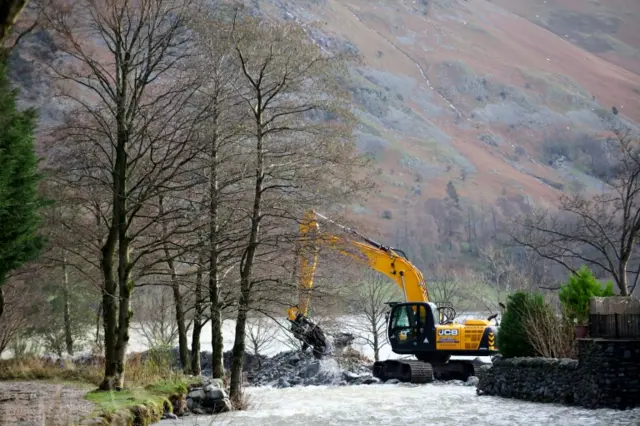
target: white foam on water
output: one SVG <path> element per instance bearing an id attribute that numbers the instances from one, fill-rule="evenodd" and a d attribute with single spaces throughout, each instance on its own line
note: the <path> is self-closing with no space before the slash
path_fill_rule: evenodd
<path id="1" fill-rule="evenodd" d="M 223 424 L 252 426 L 261 425 L 283 425 L 288 424 L 318 426 L 343 425 L 393 425 L 404 424 L 450 426 L 468 425 L 481 426 L 633 426 L 640 425 L 640 409 L 620 411 L 606 409 L 592 410 L 551 404 L 533 403 L 518 400 L 476 395 L 476 388 L 446 384 L 428 384 L 418 386 L 396 385 L 369 385 L 336 387 L 326 386 L 315 386 L 275 389 L 267 387 L 247 389 L 251 406 L 248 410 L 213 416 L 196 416 L 173 420 L 164 420 L 157 424 L 162 426 L 179 425 L 219 425 Z"/>

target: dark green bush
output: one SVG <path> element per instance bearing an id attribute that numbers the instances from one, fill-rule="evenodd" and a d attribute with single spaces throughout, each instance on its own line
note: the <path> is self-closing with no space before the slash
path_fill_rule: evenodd
<path id="1" fill-rule="evenodd" d="M 570 321 L 583 325 L 588 324 L 590 309 L 590 297 L 609 297 L 614 295 L 613 288 L 613 284 L 610 280 L 603 286 L 593 275 L 589 268 L 584 266 L 575 274 L 571 274 L 567 283 L 560 288 L 559 297 L 565 314 Z"/>
<path id="2" fill-rule="evenodd" d="M 526 325 L 529 319 L 534 314 L 538 312 L 543 313 L 549 310 L 549 306 L 546 303 L 542 295 L 536 293 L 522 292 L 516 292 L 508 297 L 504 314 L 498 331 L 497 342 L 498 348 L 502 356 L 506 358 L 517 357 L 540 356 L 539 352 L 535 350 L 530 340 Z"/>

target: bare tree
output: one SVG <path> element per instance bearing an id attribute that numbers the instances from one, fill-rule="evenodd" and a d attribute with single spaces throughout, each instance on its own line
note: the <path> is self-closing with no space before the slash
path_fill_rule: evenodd
<path id="1" fill-rule="evenodd" d="M 364 341 L 373 349 L 375 361 L 379 361 L 379 357 L 380 349 L 384 347 L 387 343 L 386 334 L 386 314 L 388 310 L 386 303 L 396 301 L 402 300 L 403 295 L 395 284 L 382 274 L 371 270 L 367 270 L 362 275 L 363 277 L 362 284 L 357 286 L 356 291 L 355 305 L 356 311 L 356 319 L 350 322 L 358 337 Z"/>
<path id="2" fill-rule="evenodd" d="M 242 371 L 246 336 L 245 327 L 254 289 L 278 281 L 273 277 L 279 264 L 263 260 L 276 256 L 287 239 L 287 228 L 292 230 L 289 235 L 298 236 L 291 226 L 301 220 L 305 206 L 322 206 L 329 202 L 338 202 L 361 189 L 355 173 L 362 161 L 356 156 L 352 136 L 354 120 L 348 109 L 349 105 L 340 87 L 342 63 L 337 56 L 326 55 L 308 39 L 302 28 L 293 23 L 270 23 L 243 16 L 234 20 L 232 36 L 235 65 L 242 76 L 235 88 L 248 111 L 250 119 L 244 129 L 244 142 L 250 175 L 244 183 L 249 190 L 242 207 L 238 209 L 239 219 L 247 223 L 248 229 L 240 253 L 240 292 L 231 370 L 230 397 L 235 398 L 241 397 Z"/>
<path id="3" fill-rule="evenodd" d="M 608 151 L 613 159 L 614 171 L 605 180 L 605 187 L 601 193 L 593 196 L 580 193 L 562 196 L 559 202 L 559 213 L 552 212 L 547 209 L 539 209 L 529 216 L 519 217 L 515 220 L 516 227 L 510 230 L 509 234 L 517 244 L 531 249 L 540 256 L 558 263 L 574 274 L 581 264 L 586 264 L 611 276 L 616 283 L 620 294 L 624 296 L 633 293 L 640 275 L 640 265 L 636 253 L 640 224 L 640 146 L 638 138 L 632 136 L 628 130 L 614 130 L 616 137 L 608 140 Z"/>
<path id="4" fill-rule="evenodd" d="M 201 374 L 201 361 L 200 357 L 201 347 L 200 342 L 201 332 L 207 321 L 205 314 L 207 305 L 203 287 L 204 255 L 198 254 L 197 269 L 194 284 L 194 296 L 192 330 L 191 355 L 190 365 L 191 367 L 191 374 L 198 376 Z"/>
<path id="5" fill-rule="evenodd" d="M 147 346 L 151 347 L 164 346 L 173 346 L 177 342 L 179 332 L 178 325 L 175 320 L 175 305 L 172 299 L 172 288 L 169 286 L 159 285 L 144 288 L 137 292 L 132 302 L 132 307 L 136 313 L 136 322 L 131 325 L 131 329 L 137 332 L 146 340 Z"/>
<path id="6" fill-rule="evenodd" d="M 234 61 L 232 16 L 237 8 L 220 6 L 191 16 L 189 24 L 196 36 L 196 49 L 204 60 L 193 64 L 203 76 L 203 83 L 196 96 L 197 101 L 206 111 L 205 119 L 198 132 L 202 149 L 197 159 L 201 167 L 198 171 L 197 180 L 202 183 L 197 200 L 197 208 L 202 218 L 203 227 L 200 232 L 203 254 L 207 265 L 205 269 L 208 280 L 209 307 L 211 315 L 212 345 L 212 375 L 216 378 L 224 377 L 222 327 L 222 310 L 229 305 L 230 292 L 223 289 L 222 283 L 231 265 L 238 262 L 237 250 L 238 230 L 244 226 L 238 224 L 236 210 L 237 202 L 245 188 L 238 184 L 244 179 L 247 173 L 244 154 L 239 148 L 242 126 L 248 118 L 248 111 L 236 89 L 241 75 Z"/>
<path id="7" fill-rule="evenodd" d="M 259 356 L 261 352 L 269 348 L 273 343 L 278 330 L 278 326 L 272 323 L 264 315 L 247 319 L 247 327 L 248 333 L 247 338 L 247 342 L 254 355 Z"/>
<path id="8" fill-rule="evenodd" d="M 148 256 L 161 251 L 168 235 L 158 235 L 158 222 L 170 224 L 170 234 L 189 225 L 183 214 L 184 206 L 178 203 L 175 210 L 159 212 L 157 198 L 163 195 L 183 191 L 190 185 L 188 169 L 196 150 L 191 149 L 192 130 L 200 115 L 188 104 L 197 86 L 197 79 L 182 70 L 181 65 L 191 52 L 184 16 L 186 10 L 193 6 L 193 1 L 153 0 L 77 0 L 47 12 L 48 24 L 67 59 L 50 68 L 68 89 L 61 94 L 76 107 L 57 134 L 65 140 L 67 152 L 62 154 L 69 176 L 67 183 L 83 189 L 84 196 L 101 191 L 104 196 L 97 204 L 96 215 L 106 233 L 100 244 L 100 269 L 103 275 L 103 313 L 105 334 L 105 376 L 100 388 L 104 390 L 121 389 L 124 381 L 124 362 L 131 320 L 130 301 L 135 283 L 134 267 Z"/>
<path id="9" fill-rule="evenodd" d="M 468 309 L 471 305 L 468 296 L 468 286 L 465 278 L 461 277 L 459 273 L 455 270 L 455 265 L 451 262 L 442 261 L 431 265 L 428 269 L 428 276 L 427 281 L 431 298 L 435 302 L 442 305 L 448 305 L 453 307 L 458 312 Z"/>
<path id="10" fill-rule="evenodd" d="M 44 302 L 41 298 L 38 290 L 28 285 L 25 281 L 21 280 L 12 279 L 4 286 L 5 310 L 0 320 L 0 354 L 12 344 L 16 338 L 26 331 L 42 324 L 43 317 L 38 314 L 37 304 Z"/>

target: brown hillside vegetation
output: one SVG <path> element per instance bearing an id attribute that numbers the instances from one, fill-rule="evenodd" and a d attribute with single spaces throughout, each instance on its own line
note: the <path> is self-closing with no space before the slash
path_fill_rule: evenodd
<path id="1" fill-rule="evenodd" d="M 516 202 L 553 204 L 563 192 L 577 187 L 591 189 L 600 182 L 585 167 L 580 144 L 585 135 L 604 135 L 607 121 L 612 119 L 611 107 L 616 105 L 622 118 L 640 122 L 640 77 L 637 73 L 639 37 L 632 29 L 640 26 L 639 3 L 632 0 L 617 0 L 598 6 L 581 7 L 576 0 L 467 0 L 269 0 L 247 3 L 274 19 L 295 20 L 307 27 L 312 38 L 326 49 L 358 50 L 364 64 L 354 70 L 351 90 L 362 121 L 358 136 L 360 148 L 375 158 L 380 191 L 364 206 L 353 206 L 353 214 L 367 225 L 391 234 L 389 219 L 402 215 L 416 227 L 423 221 L 424 206 L 430 198 L 444 199 L 448 182 L 452 182 L 466 205 L 493 204 L 499 199 L 521 200 Z M 36 34 L 20 51 L 26 63 L 33 59 L 33 45 L 42 44 L 42 34 Z M 569 159 L 557 146 L 577 148 L 579 154 Z M 586 23 L 593 23 L 592 36 L 586 38 Z M 593 43 L 593 39 L 608 41 L 611 48 Z M 558 34 L 563 27 L 569 37 Z M 567 161 L 559 167 L 558 159 Z"/>
<path id="2" fill-rule="evenodd" d="M 533 97 L 532 102 L 563 114 L 575 108 L 571 90 L 582 95 L 589 110 L 595 110 L 597 105 L 587 105 L 594 97 L 602 110 L 616 105 L 623 115 L 633 120 L 640 120 L 640 97 L 634 89 L 640 87 L 640 76 L 600 57 L 499 6 L 502 2 L 472 1 L 430 1 L 427 8 L 419 9 L 425 2 L 350 1 L 326 1 L 314 9 L 309 2 L 298 2 L 321 16 L 322 30 L 350 41 L 358 48 L 368 66 L 376 70 L 411 79 L 416 90 L 428 97 L 429 108 L 414 100 L 405 100 L 403 106 L 450 137 L 446 149 L 452 149 L 475 169 L 464 182 L 459 182 L 461 196 L 492 199 L 506 189 L 552 202 L 560 192 L 542 182 L 539 177 L 562 182 L 564 178 L 539 160 L 540 142 L 547 128 L 520 128 L 475 116 L 481 103 L 468 94 L 451 87 L 457 83 L 452 75 L 461 68 L 470 76 L 484 76 L 494 84 L 507 86 Z M 410 153 L 428 161 L 434 151 L 420 138 L 402 136 L 387 148 L 381 160 L 387 170 L 398 169 L 398 152 Z M 428 177 L 429 186 L 422 196 L 442 196 L 446 182 L 460 174 L 459 168 L 454 167 L 451 171 Z M 497 149 L 477 139 L 481 133 L 492 133 L 509 139 L 511 143 Z M 522 146 L 527 153 L 516 168 L 508 158 L 514 153 L 512 145 Z M 545 98 L 541 95 L 554 90 L 566 92 Z M 442 65 L 451 63 L 458 67 L 452 72 Z M 392 208 L 397 199 L 385 201 L 385 207 Z M 550 2 L 547 8 L 560 7 L 562 2 Z M 412 177 L 401 178 L 402 184 L 409 185 Z M 398 192 L 384 189 L 385 196 Z M 621 30 L 632 24 L 628 18 Z M 453 107 L 462 114 L 459 120 Z M 523 11 L 513 5 L 514 12 Z M 289 9 L 293 15 L 296 7 Z"/>
<path id="3" fill-rule="evenodd" d="M 493 3 L 547 29 L 553 33 L 597 55 L 637 74 L 640 73 L 640 33 L 637 29 L 640 16 L 640 3 L 634 0 L 613 0 L 599 1 L 561 0 L 494 0 Z"/>

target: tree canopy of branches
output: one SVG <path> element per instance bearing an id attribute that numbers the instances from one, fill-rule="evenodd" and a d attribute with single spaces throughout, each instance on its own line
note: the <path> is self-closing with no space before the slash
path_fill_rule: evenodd
<path id="1" fill-rule="evenodd" d="M 607 178 L 602 192 L 592 196 L 582 193 L 563 195 L 559 202 L 559 212 L 552 212 L 547 209 L 538 209 L 530 215 L 518 217 L 515 221 L 516 228 L 508 232 L 516 243 L 531 249 L 541 257 L 557 262 L 573 273 L 577 273 L 580 266 L 586 264 L 597 270 L 610 275 L 616 284 L 620 295 L 626 296 L 632 294 L 640 275 L 640 264 L 637 254 L 637 244 L 640 231 L 640 140 L 627 130 L 614 130 L 615 137 L 607 140 L 608 148 L 614 166 L 611 176 Z"/>
<path id="2" fill-rule="evenodd" d="M 380 350 L 387 344 L 386 333 L 386 314 L 388 311 L 387 303 L 401 300 L 403 296 L 397 285 L 382 274 L 376 271 L 371 270 L 367 270 L 363 273 L 364 281 L 362 284 L 357 286 L 354 306 L 357 314 L 357 318 L 352 325 L 359 337 L 367 343 L 372 349 L 374 353 L 374 359 L 378 362 L 380 355 Z"/>
<path id="3" fill-rule="evenodd" d="M 100 388 L 104 390 L 119 389 L 123 386 L 124 362 L 132 315 L 130 303 L 135 281 L 153 270 L 153 265 L 167 263 L 164 254 L 169 237 L 181 232 L 191 223 L 184 197 L 191 185 L 190 165 L 197 151 L 190 144 L 194 125 L 200 118 L 196 111 L 189 109 L 189 102 L 197 86 L 197 79 L 180 67 L 191 52 L 185 24 L 185 12 L 193 6 L 192 1 L 154 0 L 75 0 L 48 12 L 47 22 L 59 44 L 59 50 L 68 56 L 64 63 L 52 65 L 51 70 L 64 83 L 62 95 L 75 107 L 64 124 L 57 129 L 56 138 L 64 138 L 66 146 L 49 155 L 57 176 L 82 202 L 87 213 L 92 213 L 101 232 L 95 240 L 93 265 L 101 271 L 103 278 L 103 311 L 106 364 L 104 380 Z M 98 47 L 94 44 L 97 39 L 103 41 Z"/>
<path id="4" fill-rule="evenodd" d="M 245 326 L 254 293 L 262 287 L 275 294 L 273 287 L 266 284 L 276 282 L 278 264 L 282 265 L 282 249 L 299 237 L 296 224 L 302 219 L 304 209 L 343 202 L 368 187 L 359 175 L 363 161 L 357 154 L 353 138 L 354 117 L 349 110 L 349 101 L 339 83 L 344 80 L 346 61 L 338 55 L 328 55 L 310 41 L 301 27 L 293 23 L 274 23 L 240 15 L 234 18 L 230 28 L 234 65 L 240 74 L 240 80 L 233 86 L 245 109 L 247 118 L 242 127 L 242 146 L 250 173 L 243 183 L 248 188 L 237 211 L 239 221 L 247 224 L 240 250 L 240 287 L 230 388 L 231 398 L 241 395 L 241 377 L 246 338 Z"/>

